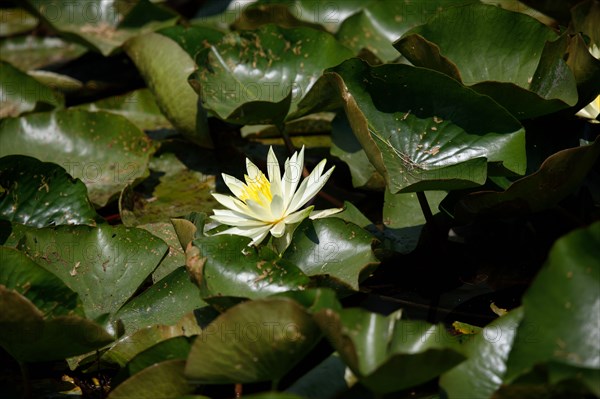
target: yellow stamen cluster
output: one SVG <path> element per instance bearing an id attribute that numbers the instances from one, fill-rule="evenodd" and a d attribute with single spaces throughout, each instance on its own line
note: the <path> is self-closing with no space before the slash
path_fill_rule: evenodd
<path id="1" fill-rule="evenodd" d="M 243 190 L 239 198 L 241 200 L 245 202 L 250 199 L 262 205 L 266 205 L 272 201 L 271 184 L 264 174 L 261 173 L 260 175 L 253 179 L 246 175 L 245 176 L 246 185 Z M 266 199 L 267 203 L 264 203 Z"/>

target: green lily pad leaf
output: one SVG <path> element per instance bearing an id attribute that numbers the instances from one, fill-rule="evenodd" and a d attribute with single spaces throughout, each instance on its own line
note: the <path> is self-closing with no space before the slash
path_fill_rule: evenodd
<path id="1" fill-rule="evenodd" d="M 359 54 L 361 50 L 367 49 L 382 61 L 387 62 L 393 61 L 399 57 L 398 53 L 391 44 L 409 29 L 421 24 L 431 17 L 450 7 L 459 6 L 475 3 L 475 0 L 441 0 L 424 2 L 416 0 L 406 1 L 372 1 L 358 12 L 344 20 L 336 35 L 340 42 L 353 50 L 355 54 Z"/>
<path id="2" fill-rule="evenodd" d="M 336 292 L 334 290 L 327 288 L 312 288 L 307 290 L 295 291 L 289 291 L 275 294 L 270 297 L 284 297 L 292 299 L 306 308 L 308 312 L 313 313 L 323 309 L 332 309 L 337 310 L 341 309 L 341 305 L 337 298 Z"/>
<path id="3" fill-rule="evenodd" d="M 30 31 L 38 25 L 38 19 L 21 8 L 2 8 L 0 11 L 0 37 L 13 35 Z"/>
<path id="4" fill-rule="evenodd" d="M 0 187 L 3 191 L 0 195 L 0 218 L 14 222 L 36 227 L 44 227 L 52 225 L 73 224 L 83 224 L 96 225 L 97 213 L 87 197 L 87 190 L 84 184 L 78 179 L 72 179 L 61 166 L 52 163 L 42 162 L 34 158 L 18 155 L 11 155 L 0 158 Z"/>
<path id="5" fill-rule="evenodd" d="M 440 379 L 440 385 L 450 398 L 489 398 L 501 386 L 506 368 L 506 364 L 518 326 L 523 316 L 523 308 L 518 308 L 492 322 L 475 335 L 469 336 L 467 341 L 463 344 L 468 359 L 449 371 L 443 374 Z"/>
<path id="6" fill-rule="evenodd" d="M 58 360 L 92 351 L 110 343 L 114 338 L 102 327 L 90 320 L 74 315 L 64 315 L 48 319 L 32 302 L 16 291 L 8 289 L 0 283 L 0 346 L 16 359 L 22 362 L 28 362 Z"/>
<path id="7" fill-rule="evenodd" d="M 99 111 L 101 110 L 121 115 L 128 119 L 142 130 L 154 130 L 171 127 L 170 123 L 161 112 L 152 93 L 147 89 L 140 89 L 121 95 L 102 99 L 92 103 L 84 104 L 74 108 L 84 109 L 90 111 Z"/>
<path id="8" fill-rule="evenodd" d="M 62 95 L 54 91 L 49 87 L 37 81 L 37 80 L 4 61 L 0 61 L 0 118 L 14 117 L 24 113 L 48 110 L 55 108 L 61 108 L 64 104 L 64 99 Z"/>
<path id="9" fill-rule="evenodd" d="M 182 249 L 187 250 L 189 244 L 196 238 L 204 236 L 204 227 L 207 217 L 206 213 L 196 213 L 194 212 L 184 218 L 178 218 L 170 219 Z"/>
<path id="10" fill-rule="evenodd" d="M 177 324 L 169 326 L 165 325 L 154 325 L 142 328 L 121 338 L 112 345 L 102 356 L 102 361 L 108 363 L 117 365 L 122 368 L 138 355 L 158 343 L 174 337 L 186 336 L 187 337 L 199 334 L 201 330 L 197 324 L 193 314 L 191 313 L 186 315 L 177 322 Z"/>
<path id="11" fill-rule="evenodd" d="M 64 167 L 71 176 L 81 179 L 87 186 L 90 200 L 100 206 L 105 205 L 113 195 L 119 192 L 128 184 L 146 175 L 148 160 L 153 150 L 152 142 L 134 125 L 122 116 L 103 112 L 91 112 L 80 110 L 60 110 L 54 112 L 32 114 L 18 118 L 5 119 L 0 124 L 0 156 L 15 154 L 28 155 L 49 162 L 54 162 Z"/>
<path id="12" fill-rule="evenodd" d="M 385 227 L 384 236 L 389 239 L 393 250 L 404 254 L 412 252 L 416 248 L 426 221 L 421 208 L 416 193 L 408 193 L 392 194 L 386 190 L 384 199 L 383 216 L 383 223 Z M 445 191 L 429 191 L 424 193 L 426 197 L 430 208 L 435 216 L 438 212 L 438 206 L 447 194 Z"/>
<path id="13" fill-rule="evenodd" d="M 345 377 L 346 366 L 337 353 L 334 353 L 327 358 L 293 383 L 286 391 L 290 393 L 302 395 L 303 397 L 310 398 L 332 399 L 341 397 L 341 394 L 348 390 L 348 386 Z"/>
<path id="14" fill-rule="evenodd" d="M 485 215 L 492 214 L 496 216 L 503 214 L 507 216 L 520 213 L 537 212 L 552 208 L 570 194 L 576 190 L 600 156 L 600 139 L 596 139 L 592 145 L 583 146 L 563 150 L 556 153 L 547 158 L 536 172 L 514 182 L 503 192 L 497 192 L 487 191 L 472 193 L 464 197 L 457 205 L 455 216 L 463 220 L 467 220 L 479 215 Z"/>
<path id="15" fill-rule="evenodd" d="M 201 146 L 211 148 L 212 142 L 209 134 L 206 113 L 193 89 L 188 84 L 187 79 L 189 75 L 196 68 L 193 59 L 173 40 L 166 36 L 156 33 L 151 33 L 139 36 L 127 42 L 124 49 L 135 64 L 150 90 L 154 95 L 159 108 L 166 117 L 187 139 Z"/>
<path id="16" fill-rule="evenodd" d="M 42 37 L 27 35 L 29 36 L 20 36 L 3 39 L 0 43 L 0 58 L 23 71 L 33 70 L 48 65 L 59 63 L 65 63 L 78 57 L 84 54 L 88 49 L 75 43 L 65 41 L 57 37 Z"/>
<path id="17" fill-rule="evenodd" d="M 0 247 L 0 258 L 3 262 L 0 266 L 0 284 L 7 288 L 19 293 L 33 303 L 46 318 L 64 315 L 76 315 L 83 316 L 83 310 L 77 294 L 70 289 L 56 276 L 37 264 L 24 254 L 13 248 Z"/>
<path id="18" fill-rule="evenodd" d="M 185 371 L 186 376 L 196 383 L 247 383 L 263 381 L 278 381 L 300 360 L 308 353 L 321 337 L 320 331 L 310 315 L 303 306 L 290 299 L 284 298 L 270 298 L 245 302 L 231 308 L 221 315 L 205 328 L 195 341 L 190 352 Z"/>
<path id="19" fill-rule="evenodd" d="M 596 370 L 600 370 L 600 343 L 597 332 L 597 320 L 595 316 L 600 310 L 600 300 L 598 294 L 600 279 L 600 222 L 596 222 L 587 228 L 573 231 L 558 240 L 551 249 L 546 263 L 523 297 L 524 317 L 518 329 L 514 344 L 508 360 L 508 367 L 506 379 L 510 381 L 522 374 L 531 370 L 534 365 L 552 362 L 569 365 L 574 368 L 573 373 L 576 374 L 578 368 Z"/>
<path id="20" fill-rule="evenodd" d="M 354 134 L 347 118 L 343 115 L 338 114 L 332 124 L 332 143 L 330 151 L 331 155 L 336 156 L 347 164 L 351 174 L 352 180 L 352 185 L 356 188 L 363 188 L 375 190 L 381 190 L 385 188 L 385 180 L 377 171 L 375 167 L 371 164 L 364 150 Z"/>
<path id="21" fill-rule="evenodd" d="M 126 332 L 134 331 L 142 327 L 157 324 L 169 325 L 177 322 L 181 317 L 190 312 L 206 305 L 201 299 L 199 289 L 190 279 L 185 267 L 180 267 L 158 281 L 145 291 L 131 300 L 118 311 L 115 318 L 121 319 L 125 327 Z"/>
<path id="22" fill-rule="evenodd" d="M 147 0 L 139 0 L 132 2 L 126 2 L 119 0 L 92 0 L 81 3 L 73 2 L 66 0 L 26 0 L 28 8 L 35 15 L 59 33 L 107 56 L 116 52 L 125 41 L 135 36 L 174 24 L 177 18 L 176 14 L 168 9 L 154 4 Z"/>
<path id="23" fill-rule="evenodd" d="M 212 44 L 220 41 L 224 35 L 222 31 L 203 26 L 189 26 L 175 25 L 177 26 L 167 27 L 157 32 L 168 37 L 174 41 L 194 59 L 197 54 Z"/>
<path id="24" fill-rule="evenodd" d="M 285 259 L 280 259 L 277 254 L 264 247 L 260 252 L 253 247 L 248 247 L 250 238 L 231 235 L 216 235 L 207 237 L 200 237 L 193 240 L 194 247 L 186 251 L 186 256 L 188 260 L 186 264 L 190 273 L 195 279 L 200 288 L 202 298 L 207 302 L 222 301 L 224 297 L 257 299 L 279 292 L 304 289 L 309 284 L 309 279 L 297 266 Z M 194 258 L 199 263 L 200 275 L 195 270 Z"/>
<path id="25" fill-rule="evenodd" d="M 199 69 L 190 78 L 190 83 L 198 93 L 205 108 L 218 117 L 229 122 L 241 124 L 273 124 L 280 125 L 286 120 L 290 120 L 306 115 L 302 110 L 298 110 L 298 105 L 326 68 L 336 65 L 353 55 L 348 49 L 340 44 L 330 34 L 308 28 L 283 29 L 273 25 L 266 25 L 255 31 L 233 32 L 225 36 L 221 42 L 199 53 L 196 59 Z"/>
<path id="26" fill-rule="evenodd" d="M 102 225 L 98 227 L 82 226 L 61 226 L 27 231 L 19 244 L 19 248 L 43 267 L 55 274 L 70 288 L 79 294 L 88 318 L 94 319 L 106 313 L 113 314 L 131 297 L 146 278 L 156 267 L 167 251 L 167 245 L 159 239 L 144 230 L 127 228 L 123 226 L 114 226 Z"/>
<path id="27" fill-rule="evenodd" d="M 164 340 L 137 354 L 120 372 L 115 379 L 120 380 L 125 378 L 125 376 L 129 377 L 157 363 L 170 360 L 186 360 L 191 348 L 191 339 L 183 336 L 179 336 Z"/>
<path id="28" fill-rule="evenodd" d="M 574 36 L 563 35 L 561 43 L 557 43 L 563 51 L 567 64 L 572 70 L 576 80 L 579 94 L 579 100 L 575 109 L 581 109 L 597 97 L 600 90 L 600 60 L 596 58 L 591 54 L 589 49 L 582 36 L 579 34 Z"/>
<path id="29" fill-rule="evenodd" d="M 254 30 L 266 24 L 274 24 L 286 28 L 302 27 L 300 26 L 309 27 L 318 30 L 326 30 L 321 24 L 311 22 L 305 19 L 299 19 L 294 15 L 297 10 L 295 10 L 295 5 L 291 4 L 271 4 L 260 1 L 244 6 L 238 18 L 231 24 L 231 29 L 236 31 L 247 30 Z"/>
<path id="30" fill-rule="evenodd" d="M 464 359 L 456 338 L 449 335 L 442 324 L 434 325 L 421 321 L 410 321 L 400 320 L 400 311 L 387 316 L 380 315 L 358 308 L 350 308 L 336 312 L 330 309 L 319 312 L 313 316 L 326 336 L 348 366 L 364 385 L 375 392 L 382 393 L 392 392 L 421 384 L 434 378 L 458 364 Z"/>
<path id="31" fill-rule="evenodd" d="M 188 382 L 183 373 L 185 366 L 185 361 L 178 359 L 161 362 L 153 365 L 145 369 L 134 375 L 118 386 L 109 394 L 108 399 L 129 399 L 133 397 L 139 397 L 171 399 L 175 399 L 183 395 L 191 393 L 195 390 L 195 386 Z"/>
<path id="32" fill-rule="evenodd" d="M 334 68 L 329 69 L 325 76 L 337 89 L 344 102 L 344 106 L 352 128 L 372 164 L 385 177 L 390 193 L 454 189 L 481 184 L 485 181 L 488 162 L 499 164 L 508 172 L 522 174 L 525 170 L 524 130 L 518 121 L 488 97 L 480 95 L 451 78 L 435 71 L 398 64 L 391 64 L 374 67 L 359 59 L 351 59 Z"/>
<path id="33" fill-rule="evenodd" d="M 446 9 L 426 23 L 407 32 L 394 46 L 415 65 L 437 70 L 443 72 L 482 93 L 490 96 L 520 119 L 528 119 L 557 111 L 576 104 L 578 97 L 574 76 L 562 58 L 563 54 L 557 54 L 550 42 L 558 38 L 551 28 L 524 14 L 508 11 L 489 5 L 475 4 L 465 7 Z M 504 38 L 499 43 L 498 37 Z"/>
<path id="34" fill-rule="evenodd" d="M 196 151 L 196 156 L 200 156 L 204 160 L 203 171 L 193 170 L 181 161 L 176 154 L 167 152 L 151 159 L 149 167 L 152 173 L 159 176 L 158 183 L 143 191 L 151 193 L 149 198 L 143 198 L 129 187 L 122 192 L 119 202 L 119 210 L 123 223 L 130 226 L 135 225 L 159 222 L 167 222 L 174 217 L 179 217 L 194 212 L 210 212 L 219 204 L 210 194 L 215 191 L 215 172 L 210 164 L 215 161 L 214 155 L 207 151 Z M 146 187 L 145 182 L 141 186 L 142 190 Z"/>
<path id="35" fill-rule="evenodd" d="M 157 282 L 178 268 L 185 265 L 185 254 L 181 247 L 176 233 L 172 223 L 160 222 L 137 226 L 140 228 L 148 231 L 163 240 L 169 247 L 167 255 L 155 270 L 152 275 L 152 281 Z"/>
<path id="36" fill-rule="evenodd" d="M 376 267 L 379 263 L 372 250 L 374 239 L 372 235 L 360 227 L 331 216 L 330 218 L 312 220 L 307 219 L 300 224 L 294 233 L 291 244 L 283 254 L 283 258 L 299 267 L 305 274 L 314 278 L 321 284 L 329 285 L 343 291 L 348 290 L 357 291 L 359 287 L 359 282 L 365 279 Z"/>
<path id="37" fill-rule="evenodd" d="M 344 210 L 331 216 L 337 218 L 338 218 L 350 223 L 352 223 L 364 229 L 373 224 L 358 208 L 348 201 L 344 201 L 343 209 Z"/>

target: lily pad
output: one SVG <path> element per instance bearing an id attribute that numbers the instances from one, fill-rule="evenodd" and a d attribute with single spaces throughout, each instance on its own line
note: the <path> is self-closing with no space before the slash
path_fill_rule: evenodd
<path id="1" fill-rule="evenodd" d="M 302 289 L 308 285 L 309 279 L 297 266 L 285 259 L 280 259 L 277 254 L 265 247 L 259 251 L 253 247 L 248 247 L 250 238 L 231 235 L 216 235 L 207 237 L 200 237 L 193 240 L 193 247 L 186 250 L 187 266 L 200 288 L 202 297 L 206 302 L 222 301 L 224 297 L 256 299 L 280 292 Z M 197 268 L 201 269 L 199 273 L 193 271 Z"/>
<path id="2" fill-rule="evenodd" d="M 153 282 L 157 282 L 178 268 L 185 265 L 185 254 L 181 247 L 179 240 L 172 223 L 161 222 L 137 226 L 140 228 L 148 231 L 163 240 L 169 247 L 167 255 L 161 262 L 152 275 Z"/>
<path id="3" fill-rule="evenodd" d="M 195 68 L 194 62 L 190 55 L 173 40 L 166 36 L 156 33 L 150 33 L 136 37 L 125 44 L 125 50 L 136 66 L 146 83 L 150 91 L 154 94 L 159 108 L 166 117 L 186 138 L 203 147 L 212 148 L 212 142 L 209 134 L 206 113 L 193 89 L 188 84 L 187 79 L 189 75 Z"/>
<path id="4" fill-rule="evenodd" d="M 0 59 L 4 60 L 23 71 L 33 70 L 41 67 L 61 62 L 66 62 L 75 59 L 84 54 L 88 49 L 75 43 L 65 41 L 57 37 L 42 37 L 27 35 L 29 36 L 20 36 L 3 39 L 0 43 Z"/>
<path id="5" fill-rule="evenodd" d="M 455 366 L 464 359 L 457 340 L 446 331 L 443 325 L 433 325 L 425 322 L 400 320 L 401 315 L 400 310 L 386 317 L 358 308 L 350 308 L 335 312 L 329 309 L 316 313 L 315 319 L 330 342 L 348 366 L 364 385 L 377 393 L 387 393 L 415 386 L 430 380 Z"/>
<path id="6" fill-rule="evenodd" d="M 108 399 L 129 399 L 133 397 L 161 398 L 168 399 L 175 399 L 182 395 L 185 395 L 193 392 L 195 387 L 187 381 L 183 373 L 185 366 L 185 361 L 178 359 L 161 362 L 153 365 L 145 369 L 134 375 L 118 386 L 109 394 Z"/>
<path id="7" fill-rule="evenodd" d="M 455 216 L 464 220 L 470 219 L 476 216 L 492 214 L 496 217 L 501 214 L 508 216 L 515 214 L 524 214 L 530 212 L 537 212 L 552 208 L 570 194 L 576 190 L 600 156 L 600 139 L 596 139 L 594 144 L 562 150 L 547 158 L 536 172 L 514 182 L 503 192 L 484 191 L 472 193 L 464 197 L 457 205 Z"/>
<path id="8" fill-rule="evenodd" d="M 93 319 L 107 313 L 114 314 L 136 291 L 148 276 L 156 267 L 167 251 L 167 244 L 142 229 L 130 229 L 123 226 L 113 226 L 103 225 L 98 227 L 82 226 L 61 226 L 27 231 L 17 247 L 39 264 L 56 275 L 70 288 L 79 294 L 87 317 Z"/>
<path id="9" fill-rule="evenodd" d="M 76 107 L 90 111 L 99 111 L 101 110 L 121 115 L 127 118 L 141 130 L 153 130 L 172 127 L 170 123 L 161 112 L 152 93 L 147 89 L 140 89 L 121 95 L 102 99 L 95 102 L 81 105 Z"/>
<path id="10" fill-rule="evenodd" d="M 94 208 L 87 198 L 87 190 L 84 184 L 78 179 L 72 179 L 61 166 L 52 163 L 42 162 L 34 158 L 18 155 L 13 155 L 0 158 L 0 187 L 4 190 L 0 195 L 0 218 L 35 227 L 44 227 L 52 225 L 71 224 L 84 224 L 95 225 L 98 217 Z"/>
<path id="11" fill-rule="evenodd" d="M 126 2 L 118 0 L 92 0 L 82 3 L 65 0 L 26 0 L 27 7 L 33 14 L 61 34 L 107 56 L 116 52 L 126 40 L 138 35 L 144 33 L 174 24 L 177 18 L 176 14 L 168 9 L 152 3 L 147 0 L 137 0 L 133 2 Z"/>
<path id="12" fill-rule="evenodd" d="M 298 109 L 298 105 L 326 68 L 333 66 L 352 56 L 351 52 L 339 43 L 330 34 L 308 28 L 283 29 L 273 25 L 266 25 L 254 31 L 234 32 L 227 35 L 217 44 L 200 52 L 196 58 L 199 69 L 190 78 L 190 83 L 199 95 L 205 108 L 218 117 L 229 122 L 241 124 L 275 124 L 280 125 L 286 120 L 291 120 L 307 114 Z"/>
<path id="13" fill-rule="evenodd" d="M 190 351 L 192 342 L 191 339 L 184 336 L 179 336 L 164 340 L 137 354 L 121 371 L 121 373 L 116 377 L 120 377 L 124 375 L 131 376 L 157 363 L 165 361 L 178 359 L 181 360 L 186 360 Z"/>
<path id="14" fill-rule="evenodd" d="M 103 112 L 91 112 L 80 110 L 60 110 L 48 113 L 39 113 L 3 120 L 0 124 L 0 156 L 15 154 L 29 155 L 44 161 L 54 162 L 64 167 L 70 175 L 83 181 L 88 188 L 90 200 L 94 203 L 103 207 L 112 196 L 121 191 L 126 185 L 147 174 L 148 159 L 153 151 L 152 142 L 138 128 L 122 116 Z"/>
<path id="15" fill-rule="evenodd" d="M 354 134 L 347 118 L 343 115 L 337 115 L 332 124 L 332 136 L 331 155 L 336 156 L 347 164 L 351 174 L 353 187 L 358 188 L 364 188 L 376 190 L 381 190 L 385 188 L 385 182 L 382 176 L 370 162 L 365 152 L 360 143 Z"/>
<path id="16" fill-rule="evenodd" d="M 0 37 L 9 36 L 27 32 L 36 27 L 39 22 L 37 18 L 20 8 L 2 8 L 0 11 Z"/>
<path id="17" fill-rule="evenodd" d="M 247 383 L 263 381 L 278 381 L 300 360 L 305 356 L 321 337 L 321 333 L 308 312 L 300 305 L 294 301 L 286 298 L 270 298 L 245 302 L 229 309 L 205 328 L 195 341 L 189 355 L 185 371 L 186 376 L 196 383 Z"/>
<path id="18" fill-rule="evenodd" d="M 389 62 L 399 58 L 398 53 L 391 44 L 410 29 L 425 22 L 430 18 L 450 7 L 460 7 L 477 2 L 473 0 L 444 0 L 430 1 L 406 0 L 404 1 L 372 1 L 356 13 L 344 20 L 336 35 L 339 41 L 353 50 L 355 54 L 359 54 L 361 50 L 367 49 L 382 61 Z"/>
<path id="19" fill-rule="evenodd" d="M 337 218 L 331 217 L 320 219 L 303 221 L 295 231 L 290 245 L 283 255 L 283 258 L 300 268 L 307 275 L 317 280 L 319 285 L 332 286 L 342 291 L 357 291 L 359 287 L 359 282 L 365 279 L 376 267 L 380 263 L 373 253 L 372 246 L 375 240 L 372 235 L 360 227 Z"/>
<path id="20" fill-rule="evenodd" d="M 158 281 L 145 291 L 131 300 L 118 311 L 115 318 L 121 319 L 127 332 L 131 332 L 143 327 L 155 324 L 168 325 L 175 323 L 186 314 L 206 305 L 201 299 L 198 287 L 192 283 L 189 275 L 184 267 L 180 267 Z"/>
<path id="21" fill-rule="evenodd" d="M 373 68 L 360 59 L 351 59 L 334 68 L 329 69 L 325 76 L 339 92 L 352 128 L 372 164 L 385 177 L 390 193 L 453 189 L 483 184 L 487 175 L 488 162 L 501 166 L 505 173 L 524 174 L 526 165 L 525 160 L 524 130 L 518 121 L 488 97 L 480 95 L 445 75 L 431 70 L 392 63 Z"/>
<path id="22" fill-rule="evenodd" d="M 527 119 L 547 114 L 575 105 L 578 98 L 575 78 L 560 54 L 553 51 L 551 42 L 558 38 L 552 29 L 524 14 L 508 11 L 489 5 L 476 4 L 458 8 L 450 8 L 438 14 L 428 22 L 407 32 L 394 46 L 415 65 L 438 70 L 491 97 L 520 119 Z"/>
<path id="23" fill-rule="evenodd" d="M 174 153 L 163 153 L 151 159 L 149 167 L 152 173 L 158 177 L 158 183 L 144 191 L 151 193 L 149 197 L 143 198 L 129 187 L 122 192 L 119 202 L 119 210 L 123 223 L 130 226 L 135 225 L 159 222 L 167 222 L 174 217 L 180 217 L 193 212 L 211 212 L 218 204 L 211 194 L 215 189 L 215 176 L 212 172 L 211 162 L 215 162 L 214 155 L 207 151 L 205 152 L 197 151 L 196 155 L 201 157 L 204 165 L 203 172 L 192 169 L 184 164 Z"/>
<path id="24" fill-rule="evenodd" d="M 489 324 L 475 335 L 469 337 L 464 345 L 468 359 L 449 371 L 443 374 L 440 379 L 440 385 L 450 398 L 489 398 L 501 386 L 506 369 L 506 362 L 513 344 L 517 329 L 523 315 L 523 308 L 517 308 Z"/>
<path id="25" fill-rule="evenodd" d="M 44 313 L 25 297 L 16 291 L 8 289 L 0 284 L 0 344 L 11 356 L 22 362 L 28 362 L 58 360 L 72 356 L 86 353 L 99 348 L 111 342 L 114 338 L 104 328 L 90 320 L 74 315 L 65 315 L 46 319 Z"/>
<path id="26" fill-rule="evenodd" d="M 383 212 L 383 223 L 385 227 L 384 236 L 390 240 L 391 246 L 395 251 L 405 254 L 411 252 L 416 248 L 426 221 L 417 197 L 416 193 L 406 193 L 392 194 L 386 190 L 385 194 Z M 427 199 L 429 207 L 434 215 L 438 213 L 438 207 L 447 194 L 445 191 L 428 191 L 424 193 Z"/>
<path id="27" fill-rule="evenodd" d="M 596 371 L 600 369 L 600 340 L 598 340 L 598 321 L 595 316 L 600 312 L 600 297 L 598 293 L 600 278 L 600 221 L 584 229 L 575 230 L 558 240 L 551 249 L 545 266 L 539 273 L 523 297 L 524 317 L 518 329 L 514 344 L 508 360 L 508 368 L 506 378 L 509 382 L 524 373 L 528 372 L 536 365 L 551 362 L 572 366 L 572 376 L 576 375 L 578 368 Z"/>
<path id="28" fill-rule="evenodd" d="M 0 266 L 0 284 L 7 288 L 21 294 L 35 305 L 46 318 L 64 315 L 76 315 L 83 316 L 83 310 L 77 294 L 70 289 L 56 276 L 37 264 L 24 254 L 14 248 L 0 247 L 0 258 L 3 262 Z"/>
<path id="29" fill-rule="evenodd" d="M 158 343 L 176 337 L 184 336 L 189 337 L 200 333 L 200 328 L 195 322 L 194 316 L 190 313 L 179 320 L 177 324 L 169 326 L 163 325 L 153 325 L 142 328 L 132 333 L 128 333 L 113 344 L 102 356 L 102 361 L 123 367 L 138 355 Z"/>
<path id="30" fill-rule="evenodd" d="M 0 61 L 0 91 L 1 95 L 0 100 L 0 119 L 8 117 L 15 117 L 24 113 L 48 110 L 55 108 L 61 108 L 64 104 L 64 97 L 59 93 L 55 92 L 49 87 L 37 81 L 37 80 L 4 61 Z"/>

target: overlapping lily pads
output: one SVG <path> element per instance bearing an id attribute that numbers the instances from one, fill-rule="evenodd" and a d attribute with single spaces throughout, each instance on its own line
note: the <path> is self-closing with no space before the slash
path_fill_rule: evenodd
<path id="1" fill-rule="evenodd" d="M 36 227 L 44 227 L 52 225 L 71 224 L 84 224 L 95 225 L 97 216 L 94 208 L 87 198 L 87 190 L 84 184 L 78 179 L 73 179 L 61 166 L 51 163 L 46 163 L 30 157 L 18 155 L 13 155 L 0 158 L 0 186 L 4 191 L 0 196 L 0 218 L 14 222 Z"/>
<path id="2" fill-rule="evenodd" d="M 398 58 L 399 54 L 394 50 L 392 43 L 410 29 L 425 22 L 445 9 L 452 7 L 460 7 L 476 2 L 472 0 L 446 0 L 430 1 L 407 0 L 403 1 L 373 1 L 369 2 L 357 12 L 343 21 L 336 35 L 340 42 L 352 49 L 357 54 L 363 49 L 367 49 L 382 61 L 389 62 Z M 331 5 L 337 8 L 338 4 L 334 3 Z"/>
<path id="3" fill-rule="evenodd" d="M 319 329 L 306 309 L 291 299 L 276 297 L 245 302 L 230 309 L 216 319 L 202 331 L 192 346 L 185 369 L 186 376 L 196 383 L 246 383 L 264 381 L 278 381 L 314 346 L 321 337 Z"/>
<path id="4" fill-rule="evenodd" d="M 427 23 L 408 31 L 394 46 L 415 65 L 438 70 L 491 97 L 520 119 L 533 118 L 575 105 L 578 99 L 576 83 L 573 74 L 563 59 L 563 54 L 557 54 L 548 42 L 556 40 L 558 36 L 551 29 L 533 18 L 520 13 L 510 12 L 494 6 L 478 4 L 459 8 L 450 8 L 438 14 Z"/>
<path id="5" fill-rule="evenodd" d="M 77 41 L 105 55 L 109 55 L 113 53 L 127 40 L 139 34 L 158 29 L 162 27 L 174 24 L 176 20 L 176 14 L 169 10 L 146 0 L 129 1 L 115 0 L 92 0 L 81 3 L 64 0 L 26 0 L 28 10 L 67 38 Z"/>
<path id="6" fill-rule="evenodd" d="M 381 393 L 391 392 L 417 385 L 434 378 L 461 362 L 464 358 L 456 338 L 449 335 L 442 325 L 432 325 L 426 322 L 400 320 L 401 312 L 396 312 L 387 317 L 356 308 L 349 308 L 337 312 L 330 309 L 319 312 L 315 315 L 315 319 L 332 345 L 359 380 L 371 390 Z"/>
<path id="7" fill-rule="evenodd" d="M 0 122 L 0 156 L 12 154 L 20 154 L 32 156 L 44 161 L 54 162 L 63 166 L 70 175 L 81 179 L 88 188 L 90 198 L 95 204 L 104 205 L 127 185 L 147 174 L 148 160 L 154 150 L 153 145 L 143 132 L 122 116 L 103 112 L 91 112 L 80 110 L 61 110 L 53 112 L 32 114 L 18 118 L 9 118 Z"/>
<path id="8" fill-rule="evenodd" d="M 311 221 L 307 219 L 299 225 L 295 232 L 290 245 L 282 257 L 297 266 L 307 275 L 315 278 L 319 285 L 330 285 L 341 291 L 358 290 L 360 281 L 364 280 L 376 267 L 380 263 L 373 253 L 372 248 L 375 241 L 371 234 L 358 226 L 334 217 Z"/>
<path id="9" fill-rule="evenodd" d="M 297 106 L 326 68 L 336 65 L 352 55 L 348 49 L 339 43 L 330 34 L 308 28 L 283 29 L 273 25 L 267 25 L 254 31 L 236 32 L 228 34 L 217 44 L 199 53 L 196 59 L 199 69 L 190 77 L 190 82 L 200 97 L 205 108 L 220 118 L 229 122 L 244 124 L 282 124 L 284 120 L 297 118 L 304 115 L 298 112 Z"/>
<path id="10" fill-rule="evenodd" d="M 498 215 L 502 214 L 509 215 L 543 211 L 556 205 L 579 186 L 600 155 L 600 138 L 592 144 L 563 150 L 554 154 L 545 160 L 538 171 L 514 182 L 503 192 L 486 191 L 473 193 L 466 196 L 457 204 L 456 216 L 465 219 L 488 214 Z"/>
<path id="11" fill-rule="evenodd" d="M 82 226 L 61 226 L 27 231 L 18 247 L 42 266 L 57 276 L 81 298 L 87 317 L 93 319 L 106 314 L 114 314 L 133 294 L 147 277 L 156 267 L 167 251 L 166 244 L 146 231 L 139 229 L 130 229 L 123 226 L 114 226 L 102 225 L 98 227 Z"/>
<path id="12" fill-rule="evenodd" d="M 99 325 L 83 317 L 83 310 L 77 294 L 66 286 L 60 279 L 33 261 L 26 255 L 13 248 L 0 247 L 0 326 L 0 345 L 19 361 L 39 361 L 59 359 L 88 352 L 112 341 L 115 338 Z"/>
<path id="13" fill-rule="evenodd" d="M 569 373 L 562 373 L 564 379 L 577 377 L 579 368 L 583 373 L 583 379 L 592 386 L 596 385 L 588 378 L 600 375 L 600 342 L 598 338 L 598 321 L 596 317 L 600 308 L 600 297 L 598 293 L 598 284 L 600 284 L 600 223 L 596 222 L 587 228 L 576 230 L 559 239 L 550 251 L 547 263 L 540 272 L 523 298 L 524 313 L 523 320 L 519 326 L 512 351 L 508 360 L 507 380 L 511 381 L 520 375 L 531 371 L 535 365 L 554 363 L 570 366 Z"/>
<path id="14" fill-rule="evenodd" d="M 6 62 L 0 60 L 0 91 L 1 95 L 0 102 L 1 107 L 0 115 L 0 119 L 8 117 L 14 117 L 24 113 L 35 111 L 46 111 L 55 108 L 61 108 L 64 103 L 64 99 L 62 95 L 54 91 L 49 87 L 39 82 L 35 79 Z"/>
<path id="15" fill-rule="evenodd" d="M 325 76 L 339 92 L 352 128 L 372 164 L 385 178 L 389 189 L 392 193 L 413 191 L 455 189 L 484 183 L 487 173 L 488 163 L 498 164 L 508 173 L 522 174 L 525 170 L 524 130 L 518 121 L 488 97 L 480 95 L 456 81 L 438 72 L 394 63 L 373 68 L 360 59 L 351 59 L 334 68 L 329 69 Z"/>
<path id="16" fill-rule="evenodd" d="M 135 64 L 155 98 L 160 109 L 173 125 L 186 137 L 197 144 L 206 147 L 211 147 L 212 143 L 208 131 L 206 113 L 200 104 L 197 96 L 187 82 L 187 77 L 196 68 L 192 57 L 170 37 L 156 33 L 149 33 L 137 37 L 127 42 L 124 49 Z M 213 30 L 208 30 L 207 36 L 211 35 Z M 204 31 L 200 30 L 199 35 Z M 194 39 L 198 39 L 196 34 Z"/>

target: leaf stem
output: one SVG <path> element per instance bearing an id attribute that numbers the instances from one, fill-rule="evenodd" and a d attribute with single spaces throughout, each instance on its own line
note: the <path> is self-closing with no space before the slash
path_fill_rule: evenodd
<path id="1" fill-rule="evenodd" d="M 19 365 L 22 378 L 23 386 L 23 393 L 22 397 L 25 399 L 29 399 L 33 397 L 32 395 L 31 382 L 29 370 L 26 363 L 24 362 L 19 361 Z"/>

